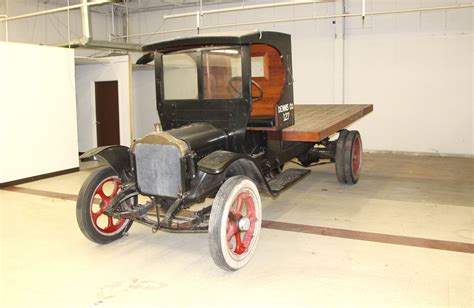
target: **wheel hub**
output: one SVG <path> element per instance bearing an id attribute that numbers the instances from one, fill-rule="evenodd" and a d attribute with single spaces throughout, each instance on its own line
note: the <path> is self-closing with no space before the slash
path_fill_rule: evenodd
<path id="1" fill-rule="evenodd" d="M 250 219 L 247 217 L 243 217 L 239 219 L 238 225 L 239 231 L 248 231 L 250 227 Z"/>

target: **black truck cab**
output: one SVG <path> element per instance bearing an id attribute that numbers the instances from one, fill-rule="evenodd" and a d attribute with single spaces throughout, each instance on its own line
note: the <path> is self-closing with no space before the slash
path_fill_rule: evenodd
<path id="1" fill-rule="evenodd" d="M 144 49 L 153 53 L 156 70 L 155 70 L 157 106 L 163 129 L 167 130 L 198 122 L 205 122 L 224 130 L 232 136 L 232 144 L 236 151 L 242 142 L 244 133 L 248 128 L 256 128 L 262 130 L 279 130 L 294 124 L 291 49 L 290 35 L 276 32 L 260 31 L 236 33 L 205 34 L 189 37 L 179 38 L 148 45 Z"/>

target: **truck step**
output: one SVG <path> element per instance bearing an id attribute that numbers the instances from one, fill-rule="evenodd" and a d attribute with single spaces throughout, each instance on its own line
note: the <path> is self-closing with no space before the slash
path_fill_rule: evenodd
<path id="1" fill-rule="evenodd" d="M 273 193 L 278 193 L 296 182 L 302 178 L 310 173 L 312 171 L 309 169 L 298 169 L 292 168 L 284 171 L 274 178 L 269 181 L 270 187 Z"/>

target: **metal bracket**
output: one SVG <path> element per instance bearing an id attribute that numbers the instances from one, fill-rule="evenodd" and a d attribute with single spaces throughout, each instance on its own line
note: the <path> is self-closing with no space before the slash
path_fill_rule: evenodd
<path id="1" fill-rule="evenodd" d="M 170 226 L 173 219 L 179 210 L 183 203 L 183 199 L 181 198 L 177 198 L 170 207 L 165 215 L 164 220 L 164 224 Z"/>

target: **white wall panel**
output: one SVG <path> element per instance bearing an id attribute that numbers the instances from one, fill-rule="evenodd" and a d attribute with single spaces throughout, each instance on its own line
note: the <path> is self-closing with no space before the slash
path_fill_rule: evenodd
<path id="1" fill-rule="evenodd" d="M 360 121 L 354 126 L 362 131 L 367 149 L 380 150 L 463 154 L 472 154 L 472 87 L 472 71 L 471 36 L 453 37 L 420 37 L 411 39 L 389 38 L 381 36 L 377 40 L 373 38 L 352 38 L 347 40 L 346 45 L 348 50 L 346 62 L 346 102 L 365 102 L 374 104 L 374 112 L 367 118 Z M 380 56 L 374 58 L 374 52 Z M 367 52 L 370 45 L 371 52 Z"/>
<path id="2" fill-rule="evenodd" d="M 72 50 L 14 43 L 0 43 L 0 138 L 1 142 L 0 151 L 0 183 L 12 181 L 20 179 L 78 167 L 78 150 L 75 100 L 74 55 Z"/>

